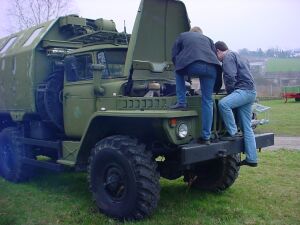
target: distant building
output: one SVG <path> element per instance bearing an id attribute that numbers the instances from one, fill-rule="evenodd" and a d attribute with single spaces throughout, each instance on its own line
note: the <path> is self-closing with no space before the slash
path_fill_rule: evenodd
<path id="1" fill-rule="evenodd" d="M 257 77 L 258 76 L 263 76 L 265 73 L 265 61 L 253 61 L 249 63 L 250 65 L 250 69 L 253 75 L 253 76 Z"/>
<path id="2" fill-rule="evenodd" d="M 292 52 L 293 57 L 300 57 L 300 49 L 294 49 Z"/>

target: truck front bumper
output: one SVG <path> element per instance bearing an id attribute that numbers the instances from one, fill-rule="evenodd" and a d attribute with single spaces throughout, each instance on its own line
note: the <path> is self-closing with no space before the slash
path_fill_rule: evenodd
<path id="1" fill-rule="evenodd" d="M 243 152 L 244 148 L 244 144 L 243 137 L 240 137 L 233 141 L 220 141 L 216 143 L 209 145 L 189 144 L 181 146 L 181 165 L 189 165 L 200 162 L 221 157 L 225 157 L 225 156 L 237 153 Z M 274 133 L 267 133 L 265 134 L 255 135 L 257 149 L 274 145 Z"/>

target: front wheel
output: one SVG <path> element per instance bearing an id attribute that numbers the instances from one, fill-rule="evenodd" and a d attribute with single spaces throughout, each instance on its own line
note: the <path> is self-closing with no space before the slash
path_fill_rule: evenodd
<path id="1" fill-rule="evenodd" d="M 146 150 L 144 145 L 139 143 L 136 139 L 125 136 L 111 136 L 97 143 L 90 157 L 90 163 L 88 169 L 88 179 L 91 191 L 98 207 L 103 213 L 111 217 L 123 220 L 131 220 L 142 219 L 152 213 L 157 206 L 159 198 L 160 187 L 159 182 L 159 176 L 156 163 L 152 158 L 152 154 Z"/>
<path id="2" fill-rule="evenodd" d="M 238 164 L 240 161 L 240 154 L 235 154 L 222 158 L 215 159 L 200 163 L 191 170 L 185 172 L 184 181 L 189 183 L 192 188 L 200 189 L 201 190 L 218 192 L 223 191 L 230 187 L 234 182 L 238 176 L 239 168 Z"/>

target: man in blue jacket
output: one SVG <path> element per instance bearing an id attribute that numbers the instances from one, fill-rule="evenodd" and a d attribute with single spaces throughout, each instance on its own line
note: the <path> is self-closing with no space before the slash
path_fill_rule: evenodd
<path id="1" fill-rule="evenodd" d="M 195 77 L 195 76 L 199 77 L 202 96 L 202 132 L 201 137 L 198 141 L 198 143 L 206 144 L 210 144 L 210 139 L 213 116 L 213 103 L 212 96 L 214 88 L 219 89 L 223 83 L 219 78 L 216 87 L 215 82 L 217 77 L 222 77 L 217 75 L 218 71 L 221 69 L 220 64 L 216 55 L 216 51 L 214 43 L 209 37 L 203 35 L 202 30 L 198 27 L 194 27 L 188 32 L 181 33 L 174 43 L 172 50 L 172 60 L 175 66 L 176 86 L 177 103 L 169 108 L 172 109 L 184 110 L 187 108 L 186 95 L 186 89 L 184 76 L 186 75 Z"/>
<path id="2" fill-rule="evenodd" d="M 226 91 L 229 94 L 218 102 L 219 110 L 225 124 L 229 136 L 221 138 L 224 140 L 234 140 L 238 136 L 239 136 L 233 112 L 233 108 L 237 110 L 239 120 L 241 124 L 241 129 L 244 136 L 244 142 L 246 157 L 246 159 L 241 162 L 240 165 L 245 165 L 255 167 L 257 166 L 257 157 L 255 137 L 251 126 L 252 112 L 252 105 L 256 98 L 256 92 L 254 82 L 254 80 L 250 71 L 250 67 L 248 62 L 240 57 L 237 53 L 230 51 L 225 43 L 221 41 L 215 43 L 218 59 L 222 62 L 223 72 L 223 77 Z"/>

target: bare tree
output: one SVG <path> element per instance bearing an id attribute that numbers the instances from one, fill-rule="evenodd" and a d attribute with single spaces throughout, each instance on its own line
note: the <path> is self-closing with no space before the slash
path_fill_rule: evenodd
<path id="1" fill-rule="evenodd" d="M 73 4 L 74 0 L 11 0 L 10 3 L 11 6 L 8 11 L 8 16 L 9 20 L 15 25 L 10 26 L 9 30 L 12 32 L 25 29 L 44 22 L 58 17 L 64 15 L 72 13 L 76 11 Z"/>

